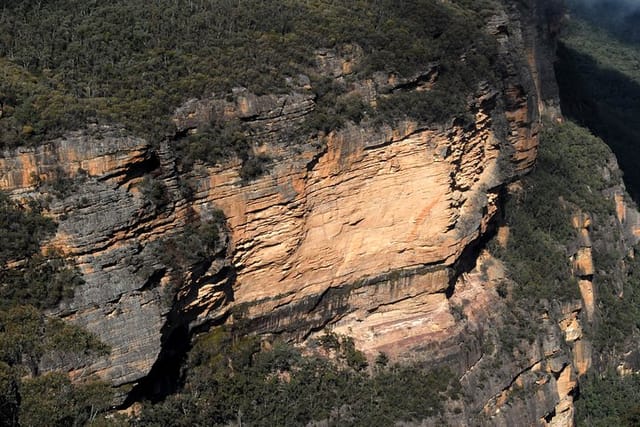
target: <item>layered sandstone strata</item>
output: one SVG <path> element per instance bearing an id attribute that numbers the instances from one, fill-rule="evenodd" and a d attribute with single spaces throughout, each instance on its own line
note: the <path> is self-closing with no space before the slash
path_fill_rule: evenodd
<path id="1" fill-rule="evenodd" d="M 546 100 L 538 77 L 547 72 L 544 60 L 525 60 L 526 43 L 536 35 L 533 24 L 510 9 L 489 21 L 489 31 L 496 36 L 505 75 L 497 85 L 483 84 L 468 103 L 471 122 L 428 126 L 408 120 L 382 126 L 349 123 L 337 132 L 311 137 L 298 144 L 286 137 L 316 108 L 307 77 L 299 75 L 290 94 L 257 96 L 239 88 L 225 99 L 194 99 L 176 111 L 174 122 L 180 132 L 196 132 L 198 126 L 211 120 L 239 119 L 251 126 L 255 152 L 269 155 L 275 162 L 269 173 L 248 183 L 239 177 L 240 162 L 232 160 L 215 168 L 197 164 L 193 171 L 181 173 L 170 141 L 154 145 L 116 128 L 95 126 L 68 134 L 39 148 L 5 152 L 0 160 L 0 187 L 22 198 L 39 196 L 58 178 L 72 179 L 74 190 L 51 199 L 48 210 L 60 223 L 56 237 L 47 243 L 75 260 L 86 282 L 56 314 L 95 332 L 112 350 L 100 361 L 90 361 L 71 372 L 76 376 L 96 374 L 116 385 L 134 384 L 149 373 L 175 332 L 217 322 L 240 322 L 249 333 L 280 333 L 301 338 L 327 327 L 354 337 L 357 346 L 373 358 L 381 350 L 394 357 L 451 363 L 461 375 L 499 356 L 482 347 L 482 323 L 491 318 L 501 268 L 487 280 L 480 271 L 475 244 L 485 235 L 499 207 L 502 187 L 529 170 L 535 162 L 540 111 Z M 204 263 L 183 271 L 177 296 L 167 299 L 168 290 L 175 285 L 175 268 L 162 258 L 163 241 L 180 234 L 191 221 L 212 218 L 217 208 L 225 213 L 229 234 L 217 253 Z M 561 403 L 557 391 L 567 394 L 572 380 L 560 367 L 545 368 L 556 355 L 569 363 L 570 358 L 559 350 L 547 353 L 539 342 L 524 359 L 544 367 L 550 386 L 535 413 L 539 419 Z M 361 53 L 355 45 L 338 51 L 326 50 L 317 53 L 318 70 L 338 80 L 351 73 Z M 374 106 L 378 96 L 408 82 L 380 73 L 349 88 Z M 511 380 L 523 366 L 504 367 L 503 382 L 490 384 L 482 395 L 485 402 L 509 390 Z M 162 204 L 145 196 L 144 177 L 153 179 L 165 192 Z M 427 91 L 438 76 L 429 63 L 424 74 L 416 77 Z M 468 381 L 475 386 L 478 380 L 472 372 Z M 548 328 L 561 337 L 557 324 Z"/>

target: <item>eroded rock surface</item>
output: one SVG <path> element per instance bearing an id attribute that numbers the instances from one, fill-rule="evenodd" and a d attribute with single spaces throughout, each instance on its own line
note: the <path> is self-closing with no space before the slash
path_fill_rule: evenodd
<path id="1" fill-rule="evenodd" d="M 569 308 L 561 322 L 540 318 L 545 334 L 503 365 L 489 325 L 500 325 L 499 310 L 503 305 L 495 289 L 506 276 L 501 266 L 486 253 L 479 257 L 477 245 L 492 227 L 504 186 L 531 169 L 535 161 L 541 110 L 552 108 L 555 94 L 541 80 L 551 63 L 545 55 L 548 40 L 539 43 L 535 17 L 522 15 L 517 9 L 506 9 L 487 23 L 498 43 L 505 76 L 498 85 L 483 84 L 469 103 L 470 122 L 428 126 L 408 120 L 380 127 L 369 122 L 347 123 L 341 130 L 294 141 L 286 137 L 316 108 L 307 77 L 295 77 L 290 94 L 257 96 L 239 87 L 228 99 L 193 99 L 177 110 L 173 120 L 179 132 L 195 132 L 200 125 L 215 120 L 242 119 L 252 130 L 254 152 L 269 155 L 275 161 L 269 173 L 248 183 L 239 176 L 240 162 L 233 159 L 215 168 L 197 164 L 191 172 L 180 171 L 170 141 L 153 145 L 114 127 L 93 127 L 69 134 L 39 148 L 5 152 L 0 160 L 0 187 L 21 198 L 38 197 L 61 179 L 73 189 L 54 196 L 48 210 L 59 222 L 58 233 L 48 244 L 74 259 L 87 282 L 55 313 L 96 333 L 112 349 L 109 355 L 72 372 L 73 377 L 96 375 L 117 385 L 135 384 L 149 373 L 174 331 L 223 321 L 240 323 L 251 333 L 280 333 L 301 339 L 327 328 L 354 337 L 357 347 L 373 358 L 382 351 L 397 359 L 449 364 L 469 390 L 480 390 L 468 408 L 469 419 L 483 412 L 489 421 L 510 426 L 521 410 L 526 412 L 528 421 L 565 425 L 572 415 L 571 396 L 575 385 L 574 368 L 583 373 L 589 365 L 589 348 L 583 345 L 578 306 Z M 205 260 L 181 270 L 164 256 L 167 239 L 180 235 L 191 223 L 210 220 L 218 208 L 225 214 L 227 233 L 222 233 L 217 251 Z M 317 53 L 318 70 L 337 80 L 349 75 L 362 54 L 356 45 Z M 350 88 L 373 106 L 380 92 L 407 83 L 389 75 L 377 75 Z M 430 63 L 415 90 L 428 90 L 438 76 Z M 576 259 L 576 269 L 588 277 L 586 242 Z M 534 398 L 513 401 L 514 389 L 536 389 Z M 487 368 L 498 372 L 488 383 L 481 375 Z M 162 196 L 150 198 L 149 185 Z"/>

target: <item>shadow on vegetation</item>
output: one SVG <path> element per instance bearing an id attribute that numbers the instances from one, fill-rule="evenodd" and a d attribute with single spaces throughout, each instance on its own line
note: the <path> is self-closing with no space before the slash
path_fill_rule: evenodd
<path id="1" fill-rule="evenodd" d="M 602 67 L 592 57 L 560 43 L 558 47 L 558 60 L 556 64 L 556 73 L 560 91 L 561 106 L 564 114 L 569 118 L 588 128 L 596 135 L 603 139 L 613 151 L 624 174 L 624 181 L 628 191 L 637 203 L 640 199 L 640 170 L 637 166 L 640 162 L 640 85 L 618 71 Z"/>
<path id="2" fill-rule="evenodd" d="M 609 35 L 624 43 L 640 43 L 640 5 L 629 5 L 630 2 L 617 0 L 603 0 L 589 4 L 588 2 L 572 0 L 567 3 L 572 14 L 590 23 L 589 24 L 607 31 Z"/>

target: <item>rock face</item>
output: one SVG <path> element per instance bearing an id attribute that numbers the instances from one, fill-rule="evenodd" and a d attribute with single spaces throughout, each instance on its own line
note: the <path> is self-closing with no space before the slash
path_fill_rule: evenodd
<path id="1" fill-rule="evenodd" d="M 220 183 L 220 174 L 213 174 L 203 189 L 209 198 L 227 213 L 234 244 L 233 262 L 238 272 L 234 288 L 235 302 L 250 305 L 249 314 L 268 313 L 311 296 L 319 296 L 328 290 L 350 286 L 359 281 L 377 282 L 377 278 L 400 273 L 404 270 L 437 270 L 427 282 L 429 293 L 443 292 L 448 286 L 449 278 L 445 270 L 453 264 L 467 245 L 478 237 L 481 227 L 495 210 L 496 189 L 500 184 L 498 168 L 499 143 L 490 128 L 489 117 L 479 111 L 476 128 L 472 134 L 461 129 L 452 129 L 442 132 L 414 129 L 409 125 L 400 132 L 378 135 L 352 128 L 328 137 L 326 152 L 314 160 L 312 169 L 302 164 L 297 170 L 288 165 L 276 167 L 272 176 L 257 181 L 238 191 L 237 182 Z"/>
<path id="2" fill-rule="evenodd" d="M 271 172 L 246 184 L 239 176 L 240 163 L 232 160 L 218 167 L 196 166 L 193 171 L 180 174 L 170 142 L 156 146 L 113 127 L 90 127 L 36 148 L 5 152 L 0 159 L 0 187 L 23 199 L 49 192 L 61 178 L 72 190 L 53 197 L 48 210 L 59 222 L 58 234 L 48 243 L 76 261 L 87 283 L 55 314 L 95 332 L 112 350 L 107 357 L 72 371 L 73 377 L 96 375 L 118 386 L 140 382 L 164 356 L 176 336 L 212 323 L 235 322 L 252 333 L 281 333 L 301 340 L 327 328 L 353 337 L 357 346 L 372 358 L 382 351 L 396 359 L 450 364 L 468 390 L 479 390 L 466 411 L 466 418 L 499 425 L 545 422 L 550 425 L 571 425 L 575 372 L 584 373 L 590 364 L 589 347 L 584 345 L 579 317 L 582 306 L 554 307 L 564 315 L 559 323 L 549 318 L 539 319 L 545 334 L 531 343 L 526 354 L 510 355 L 503 365 L 489 326 L 502 324 L 494 307 L 503 307 L 495 289 L 506 276 L 501 265 L 476 246 L 490 231 L 505 185 L 530 170 L 535 161 L 541 111 L 553 112 L 555 95 L 545 76 L 551 73 L 547 39 L 535 18 L 544 15 L 545 2 L 531 2 L 532 16 L 511 6 L 489 20 L 488 29 L 497 39 L 505 75 L 499 86 L 483 85 L 468 105 L 474 121 L 466 126 L 455 122 L 433 128 L 406 120 L 393 127 L 349 123 L 339 131 L 309 139 L 293 148 L 286 131 L 303 122 L 316 106 L 302 75 L 291 94 L 257 96 L 239 88 L 229 100 L 213 99 L 191 100 L 176 112 L 174 122 L 179 130 L 187 133 L 213 118 L 240 118 L 253 128 L 254 150 L 275 159 Z M 224 213 L 229 234 L 221 237 L 215 253 L 181 271 L 163 256 L 168 240 L 181 234 L 190 223 L 210 221 L 218 208 Z M 357 46 L 337 51 L 318 51 L 318 69 L 336 80 L 350 73 L 360 54 Z M 375 77 L 351 88 L 373 104 L 382 89 L 401 84 L 389 76 Z M 590 276 L 588 233 L 574 261 L 580 278 Z M 536 390 L 528 399 L 509 401 L 515 389 Z M 486 369 L 497 373 L 487 384 L 481 375 Z M 577 221 L 576 228 L 586 231 L 588 223 Z M 589 313 L 586 283 L 583 296 Z"/>

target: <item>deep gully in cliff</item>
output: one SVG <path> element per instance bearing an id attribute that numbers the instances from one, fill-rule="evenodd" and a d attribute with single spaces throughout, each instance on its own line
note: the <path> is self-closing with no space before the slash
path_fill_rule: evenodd
<path id="1" fill-rule="evenodd" d="M 214 327 L 223 325 L 227 322 L 231 313 L 225 310 L 220 317 L 200 319 L 204 307 L 189 308 L 190 303 L 197 298 L 198 289 L 204 285 L 214 283 L 223 283 L 221 290 L 225 293 L 226 299 L 218 304 L 223 306 L 224 302 L 233 301 L 233 286 L 235 282 L 235 269 L 231 266 L 223 267 L 215 274 L 201 280 L 211 264 L 213 260 L 207 260 L 201 265 L 193 266 L 191 271 L 196 277 L 192 284 L 187 285 L 188 292 L 183 295 L 178 293 L 174 299 L 161 332 L 161 347 L 158 357 L 147 375 L 138 381 L 128 395 L 120 409 L 126 408 L 137 402 L 147 400 L 155 403 L 163 400 L 168 396 L 177 392 L 183 384 L 183 366 L 193 342 L 193 337 L 199 333 L 205 332 Z"/>

